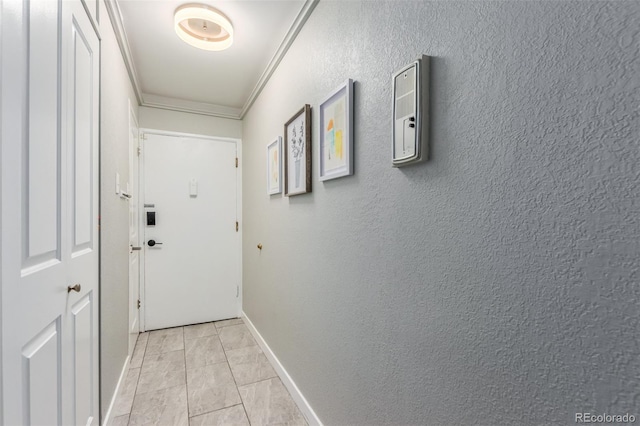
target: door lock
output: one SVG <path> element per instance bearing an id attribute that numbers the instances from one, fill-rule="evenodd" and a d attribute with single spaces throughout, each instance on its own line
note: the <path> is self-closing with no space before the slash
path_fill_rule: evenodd
<path id="1" fill-rule="evenodd" d="M 147 219 L 147 226 L 155 226 L 156 224 L 156 212 L 154 211 L 150 211 L 146 213 Z"/>
<path id="2" fill-rule="evenodd" d="M 138 251 L 142 249 L 142 247 L 138 247 L 130 245 L 131 252 L 132 251 Z"/>
<path id="3" fill-rule="evenodd" d="M 149 239 L 147 243 L 149 247 L 152 247 L 156 245 L 161 245 L 164 243 L 158 242 L 154 241 L 156 240 L 151 239 L 150 241 Z"/>

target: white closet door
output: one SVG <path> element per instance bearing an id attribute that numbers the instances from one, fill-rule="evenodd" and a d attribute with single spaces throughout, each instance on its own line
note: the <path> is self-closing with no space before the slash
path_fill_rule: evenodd
<path id="1" fill-rule="evenodd" d="M 98 39 L 80 1 L 29 0 L 2 2 L 2 116 L 2 197 L 2 421 L 6 424 L 32 425 L 98 424 L 98 162 L 99 48 Z"/>

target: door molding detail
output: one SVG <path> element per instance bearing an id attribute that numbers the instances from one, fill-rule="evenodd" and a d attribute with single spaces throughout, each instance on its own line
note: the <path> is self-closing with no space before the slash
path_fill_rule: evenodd
<path id="1" fill-rule="evenodd" d="M 239 238 L 238 247 L 238 284 L 239 290 L 237 315 L 240 316 L 242 312 L 242 302 L 243 276 L 242 265 L 243 239 L 242 196 L 242 139 L 234 138 L 169 131 L 140 127 L 139 129 L 141 153 L 139 163 L 139 194 L 138 199 L 139 233 L 141 233 L 141 244 L 145 244 L 144 237 L 144 202 L 145 198 L 144 187 L 145 176 L 144 151 L 144 141 L 148 134 L 164 136 L 181 137 L 214 141 L 236 143 L 236 155 L 239 160 L 239 165 L 236 169 L 236 217 L 240 225 L 237 233 Z M 139 298 L 141 302 L 141 306 L 139 310 L 139 322 L 140 332 L 147 332 L 147 325 L 145 319 L 145 284 L 146 275 L 144 266 L 145 264 L 145 250 L 141 250 L 139 259 L 140 265 L 140 287 Z"/>

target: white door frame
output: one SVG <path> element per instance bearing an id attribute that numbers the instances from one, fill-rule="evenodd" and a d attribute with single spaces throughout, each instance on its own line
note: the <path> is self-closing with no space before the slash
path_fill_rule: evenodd
<path id="1" fill-rule="evenodd" d="M 0 353 L 3 354 L 3 326 L 2 324 L 3 312 L 2 308 L 3 304 L 3 286 L 4 288 L 2 267 L 3 263 L 3 246 L 0 242 Z M 0 356 L 0 413 L 4 413 L 3 380 L 3 365 L 4 363 L 1 355 Z M 3 110 L 2 93 L 4 82 L 2 77 L 3 73 L 3 66 L 0 62 L 0 123 L 2 123 L 3 115 Z M 3 21 L 2 16 L 4 7 L 1 1 L 0 3 L 0 51 L 1 53 L 3 47 Z M 0 229 L 4 229 L 2 226 L 3 209 L 2 200 L 3 200 L 2 193 L 2 174 L 0 170 Z M 3 132 L 0 125 L 0 164 L 2 164 L 2 152 L 4 147 L 3 138 Z M 0 415 L 0 423 L 3 423 L 3 416 Z M 4 57 L 0 53 L 0 58 Z"/>
<path id="2" fill-rule="evenodd" d="M 140 128 L 140 145 L 142 150 L 144 149 L 142 141 L 146 139 L 145 134 L 152 134 L 165 136 L 184 137 L 217 141 L 233 142 L 236 143 L 236 155 L 238 159 L 238 165 L 236 173 L 236 216 L 239 223 L 238 238 L 239 238 L 238 251 L 238 268 L 239 286 L 238 309 L 237 316 L 241 317 L 243 302 L 242 256 L 243 227 L 242 210 L 242 140 L 237 138 L 221 137 L 160 130 L 145 128 Z M 146 331 L 145 314 L 145 257 L 144 250 L 140 250 L 140 291 L 139 295 L 141 302 L 141 307 L 139 311 L 139 316 L 140 332 Z M 144 201 L 145 197 L 144 190 L 145 165 L 143 160 L 139 160 L 139 195 L 138 199 L 139 223 L 139 232 L 144 233 L 145 226 L 144 221 Z M 142 244 L 146 243 L 143 238 Z"/>
<path id="3" fill-rule="evenodd" d="M 139 212 L 140 202 L 140 177 L 139 173 L 140 161 L 140 139 L 139 124 L 136 116 L 133 110 L 131 99 L 128 99 L 129 123 L 129 183 L 129 188 L 127 188 L 133 198 L 129 198 L 129 203 L 136 203 L 138 207 L 137 212 Z M 131 313 L 132 306 L 140 299 L 140 285 L 142 265 L 141 264 L 142 254 L 141 256 L 142 249 L 138 253 L 138 273 L 137 282 L 131 282 L 131 270 L 129 273 L 129 308 Z M 132 357 L 136 342 L 132 338 L 131 319 L 130 317 L 128 322 L 129 332 L 129 356 Z M 135 221 L 138 227 L 137 234 L 137 241 L 135 246 L 140 246 L 140 214 L 139 214 Z M 136 324 L 138 330 L 140 330 L 140 310 L 138 309 L 134 311 L 137 317 Z M 137 140 L 132 140 L 132 135 L 135 131 Z M 131 289 L 132 286 L 138 286 L 137 291 Z M 137 177 L 134 172 L 136 169 L 138 172 Z M 129 229 L 129 237 L 131 237 L 131 229 Z M 136 161 L 138 167 L 133 167 Z M 137 147 L 132 145 L 137 143 Z M 129 266 L 131 261 L 129 257 Z M 137 153 L 134 151 L 138 149 Z"/>

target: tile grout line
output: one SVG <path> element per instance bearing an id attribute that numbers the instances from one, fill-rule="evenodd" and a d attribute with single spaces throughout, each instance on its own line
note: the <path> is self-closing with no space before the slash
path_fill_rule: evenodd
<path id="1" fill-rule="evenodd" d="M 146 351 L 150 335 L 149 335 L 146 340 L 144 345 L 144 349 L 142 351 L 142 361 L 140 367 L 140 371 L 137 378 L 134 391 L 133 396 L 129 410 L 129 415 L 127 425 L 129 425 L 131 421 L 131 416 L 133 409 L 133 407 L 137 393 L 139 383 L 142 372 L 142 368 L 146 354 Z M 136 341 L 136 346 L 137 344 L 141 333 L 140 332 Z M 127 372 L 127 376 L 132 367 L 129 366 L 129 371 Z M 135 345 L 134 347 L 134 353 L 135 351 Z"/>
<path id="2" fill-rule="evenodd" d="M 189 417 L 189 419 L 190 419 L 202 416 L 224 410 L 232 408 L 238 406 L 243 405 L 241 401 L 240 403 L 229 406 L 216 409 L 199 414 Z"/>
<path id="3" fill-rule="evenodd" d="M 142 369 L 146 364 L 146 358 L 149 340 L 151 337 L 151 332 L 157 330 L 153 330 L 149 332 L 146 343 L 144 347 L 143 355 L 143 359 L 140 367 L 140 371 L 136 385 L 136 389 L 134 395 L 134 401 L 136 396 L 146 395 L 147 394 L 164 390 L 180 386 L 181 385 L 172 386 L 167 388 L 152 390 L 145 392 L 138 393 L 140 379 L 142 375 Z M 176 351 L 161 352 L 154 353 L 149 355 L 156 356 L 161 356 L 164 354 Z M 131 422 L 131 414 L 133 403 L 129 414 L 129 425 Z M 180 328 L 184 329 L 184 327 L 173 327 L 166 329 L 159 329 L 162 330 L 167 330 L 176 328 Z M 185 376 L 186 374 L 186 359 L 185 361 Z M 184 333 L 183 335 L 183 345 L 184 347 Z M 186 376 L 185 378 L 185 388 L 186 386 Z M 187 396 L 187 405 L 188 403 L 188 394 Z M 188 418 L 188 410 L 187 412 L 187 420 Z M 183 354 L 185 352 L 183 347 Z M 167 336 L 161 336 L 164 338 Z"/>
<path id="4" fill-rule="evenodd" d="M 210 337 L 216 336 L 223 350 L 225 361 L 206 365 L 212 365 L 226 363 L 229 370 L 240 399 L 240 403 L 192 416 L 188 415 L 190 406 L 188 388 L 189 390 L 187 371 L 186 344 L 187 338 L 184 330 L 185 326 L 181 326 L 183 337 L 183 356 L 185 364 L 185 387 L 187 395 L 187 416 L 188 424 L 191 424 L 190 419 L 198 416 L 241 405 L 245 414 L 248 423 L 251 424 L 247 411 L 239 391 L 239 387 L 230 365 L 226 350 L 220 338 L 220 330 L 227 327 L 241 325 L 246 326 L 243 320 L 238 324 L 231 324 L 219 327 L 215 327 L 215 321 L 210 324 L 214 324 L 216 335 L 196 337 L 195 339 Z M 136 381 L 131 406 L 128 415 L 128 426 L 131 422 L 131 417 L 134 399 L 144 393 L 138 393 L 140 380 L 143 368 L 146 364 L 146 358 L 149 341 L 151 337 L 151 332 L 146 332 L 150 334 L 147 337 L 142 350 L 142 360 L 139 368 L 140 370 Z M 142 333 L 139 333 L 138 338 L 139 339 Z M 164 352 L 159 352 L 158 355 L 160 355 Z M 128 374 L 132 367 L 129 368 Z M 137 339 L 136 344 L 139 343 Z"/>
<path id="5" fill-rule="evenodd" d="M 190 423 L 190 419 L 196 417 L 233 407 L 238 405 L 242 405 L 248 422 L 250 423 L 248 416 L 240 395 L 237 383 L 234 376 L 230 366 L 226 352 L 219 335 L 219 330 L 216 326 L 216 333 L 215 335 L 199 337 L 202 338 L 208 338 L 216 336 L 220 344 L 220 346 L 223 350 L 223 353 L 225 357 L 225 361 L 217 362 L 218 363 L 207 364 L 201 367 L 206 367 L 210 365 L 216 365 L 226 363 L 231 373 L 231 376 L 233 380 L 241 402 L 228 407 L 224 407 L 198 414 L 199 415 L 189 416 L 189 425 Z M 186 343 L 185 345 L 185 372 L 186 370 Z M 215 321 L 209 323 L 215 325 Z M 245 325 L 243 323 L 236 325 Z M 189 340 L 195 340 L 199 338 L 194 339 Z"/>
<path id="6" fill-rule="evenodd" d="M 183 355 L 185 364 L 185 368 L 184 372 L 185 376 L 185 386 L 187 406 L 187 425 L 190 426 L 191 423 L 189 413 L 190 413 L 189 394 L 188 376 L 187 371 L 186 345 L 186 340 L 185 336 L 184 327 L 183 328 Z"/>
<path id="7" fill-rule="evenodd" d="M 251 426 L 251 421 L 248 415 L 248 413 L 242 397 L 239 391 L 239 388 L 236 379 L 230 366 L 230 364 L 227 355 L 226 350 L 222 341 L 223 340 L 219 338 L 224 353 L 227 360 L 227 363 L 236 387 L 236 391 L 238 392 L 245 415 L 249 424 L 249 426 Z M 242 321 L 242 325 L 244 325 L 244 321 Z"/>
<path id="8" fill-rule="evenodd" d="M 231 368 L 231 364 L 229 364 L 229 359 L 227 356 L 227 352 L 224 347 L 220 338 L 220 334 L 213 334 L 217 337 L 221 347 L 224 354 L 225 361 L 217 362 L 212 363 L 214 364 L 208 364 L 202 367 L 206 367 L 210 365 L 227 364 L 227 367 L 229 367 L 229 372 L 231 373 L 231 377 L 236 388 L 236 393 L 237 391 L 240 398 L 240 404 L 236 404 L 225 407 L 219 408 L 216 410 L 207 411 L 206 413 L 197 414 L 197 415 L 189 417 L 189 419 L 211 413 L 240 405 L 241 405 L 248 422 L 251 426 L 251 421 L 249 420 L 249 416 L 242 400 L 242 396 L 240 396 L 240 391 L 238 388 L 238 384 Z M 211 323 L 215 325 L 215 321 Z M 216 328 L 216 332 L 219 330 Z M 212 335 L 207 337 L 213 337 Z M 191 424 L 191 422 L 188 423 Z"/>
<path id="9" fill-rule="evenodd" d="M 277 376 L 273 376 L 275 377 L 268 377 L 270 378 L 263 379 L 253 382 L 242 385 L 240 386 L 247 386 L 263 382 L 275 379 L 277 379 L 281 381 L 279 377 Z M 284 384 L 283 385 L 284 387 Z"/>
<path id="10" fill-rule="evenodd" d="M 217 337 L 223 350 L 225 357 L 225 361 L 220 362 L 216 363 L 208 364 L 203 365 L 202 367 L 206 367 L 210 365 L 215 365 L 223 363 L 228 363 L 227 357 L 221 342 L 219 338 L 218 330 L 219 329 L 215 328 L 216 334 L 207 336 L 203 336 L 187 339 L 184 330 L 184 325 L 183 329 L 184 357 L 185 357 L 185 378 L 187 393 L 187 406 L 188 408 L 187 415 L 189 426 L 191 423 L 191 418 L 217 411 L 230 407 L 223 407 L 219 409 L 210 411 L 192 416 L 190 416 L 189 405 L 188 381 L 187 374 L 188 369 L 186 355 L 186 340 L 196 340 L 214 337 Z M 200 323 L 194 325 L 207 324 L 213 324 L 216 322 L 211 322 L 207 323 Z M 239 405 L 240 404 L 236 404 L 232 406 Z M 200 368 L 199 366 L 194 368 Z"/>

